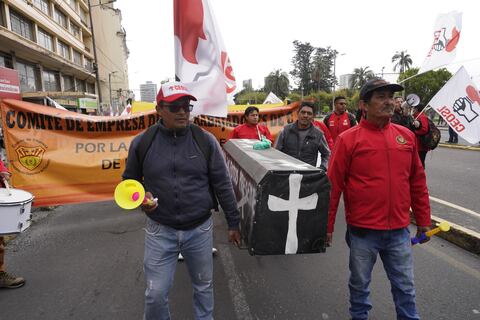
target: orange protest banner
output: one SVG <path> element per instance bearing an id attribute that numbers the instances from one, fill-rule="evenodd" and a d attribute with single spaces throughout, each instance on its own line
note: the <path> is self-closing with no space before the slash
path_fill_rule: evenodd
<path id="1" fill-rule="evenodd" d="M 2 122 L 9 169 L 12 174 L 11 184 L 16 188 L 28 191 L 35 196 L 34 206 L 41 206 L 109 200 L 113 199 L 114 188 L 120 181 L 125 165 L 131 140 L 138 134 L 158 121 L 159 117 L 155 111 L 118 117 L 90 116 L 16 100 L 6 99 L 0 101 Z M 228 134 L 242 119 L 243 112 L 231 112 L 227 118 L 198 117 L 193 121 L 216 136 L 220 143 L 224 143 Z M 268 126 L 273 136 L 277 135 L 283 126 L 296 120 L 298 102 L 287 106 L 261 110 L 260 115 L 261 121 Z"/>

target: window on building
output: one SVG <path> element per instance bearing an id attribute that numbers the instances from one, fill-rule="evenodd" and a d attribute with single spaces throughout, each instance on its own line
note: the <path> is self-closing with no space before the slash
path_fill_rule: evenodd
<path id="1" fill-rule="evenodd" d="M 11 56 L 10 56 L 6 54 L 0 53 L 0 67 L 3 67 L 13 69 L 13 65 L 12 61 Z"/>
<path id="2" fill-rule="evenodd" d="M 67 21 L 67 17 L 63 12 L 56 8 L 55 7 L 54 16 L 54 20 L 63 27 L 67 29 L 68 26 Z"/>
<path id="3" fill-rule="evenodd" d="M 63 57 L 68 60 L 70 60 L 70 49 L 68 45 L 61 41 L 58 41 L 58 53 Z"/>
<path id="4" fill-rule="evenodd" d="M 90 93 L 95 94 L 95 83 L 87 83 L 87 89 L 86 87 L 87 91 L 86 92 Z"/>
<path id="5" fill-rule="evenodd" d="M 52 36 L 42 29 L 40 28 L 38 28 L 38 44 L 46 49 L 53 51 L 53 40 Z"/>
<path id="6" fill-rule="evenodd" d="M 90 59 L 86 58 L 84 59 L 85 61 L 85 68 L 91 72 L 95 71 L 94 70 L 93 65 L 93 61 Z"/>
<path id="7" fill-rule="evenodd" d="M 0 2 L 0 26 L 2 26 L 6 27 L 5 22 L 4 14 L 1 0 Z"/>
<path id="8" fill-rule="evenodd" d="M 81 66 L 82 64 L 81 55 L 78 51 L 74 50 L 73 51 L 73 62 L 76 64 Z"/>
<path id="9" fill-rule="evenodd" d="M 68 2 L 70 7 L 75 11 L 77 10 L 77 1 L 75 0 L 69 0 Z"/>
<path id="10" fill-rule="evenodd" d="M 87 24 L 87 14 L 85 10 L 81 9 L 80 10 L 80 16 L 82 21 L 86 24 Z"/>
<path id="11" fill-rule="evenodd" d="M 24 92 L 34 92 L 39 91 L 39 78 L 38 73 L 34 65 L 17 61 L 16 64 L 17 70 L 19 74 L 20 83 L 21 91 Z"/>
<path id="12" fill-rule="evenodd" d="M 86 84 L 84 80 L 77 79 L 77 91 L 80 92 L 86 92 Z"/>
<path id="13" fill-rule="evenodd" d="M 17 13 L 13 11 L 10 11 L 11 28 L 13 32 L 14 32 L 28 39 L 33 40 L 32 23 L 31 21 Z"/>
<path id="14" fill-rule="evenodd" d="M 42 77 L 43 75 L 43 79 L 44 91 L 60 91 L 59 75 L 58 72 L 46 70 L 43 70 Z"/>
<path id="15" fill-rule="evenodd" d="M 71 31 L 74 36 L 78 39 L 81 39 L 81 31 L 80 27 L 73 23 L 71 23 Z"/>
<path id="16" fill-rule="evenodd" d="M 64 75 L 62 76 L 63 80 L 63 91 L 68 92 L 74 92 L 75 90 L 74 78 L 72 76 L 66 75 Z"/>
<path id="17" fill-rule="evenodd" d="M 50 8 L 48 0 L 34 0 L 33 2 L 34 6 L 47 15 L 50 15 Z"/>

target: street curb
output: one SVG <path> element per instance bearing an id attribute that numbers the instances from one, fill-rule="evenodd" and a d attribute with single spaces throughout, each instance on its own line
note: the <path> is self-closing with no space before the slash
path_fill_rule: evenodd
<path id="1" fill-rule="evenodd" d="M 440 143 L 438 146 L 446 148 L 459 149 L 463 150 L 480 151 L 480 147 L 470 146 L 461 145 L 449 144 Z"/>
<path id="2" fill-rule="evenodd" d="M 438 224 L 444 221 L 448 222 L 450 225 L 450 230 L 447 232 L 440 232 L 435 235 L 450 242 L 470 252 L 475 254 L 480 255 L 480 234 L 476 232 L 441 218 L 432 215 L 431 218 L 432 224 L 432 228 L 437 227 Z M 411 222 L 415 223 L 415 222 L 412 216 L 413 221 Z"/>

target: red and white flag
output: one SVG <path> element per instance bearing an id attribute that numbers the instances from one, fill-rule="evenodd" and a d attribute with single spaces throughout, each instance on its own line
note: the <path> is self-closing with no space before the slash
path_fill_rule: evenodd
<path id="1" fill-rule="evenodd" d="M 210 5 L 209 0 L 174 0 L 174 29 L 175 39 L 176 77 L 187 86 L 198 101 L 193 102 L 194 107 L 192 115 L 207 115 L 223 117 L 227 117 L 227 104 L 233 104 L 233 95 L 236 85 L 232 67 L 214 16 Z"/>
<path id="2" fill-rule="evenodd" d="M 426 58 L 421 67 L 418 74 L 426 72 L 449 64 L 454 60 L 456 53 L 456 49 L 460 36 L 462 25 L 462 13 L 454 11 L 446 14 L 439 15 L 436 21 L 433 36 L 433 43 L 428 53 Z"/>
<path id="3" fill-rule="evenodd" d="M 470 143 L 474 144 L 480 142 L 480 99 L 479 92 L 475 86 L 466 70 L 462 66 L 457 72 L 442 88 L 432 99 L 428 105 L 435 110 L 448 124 L 456 132 L 464 139 Z"/>

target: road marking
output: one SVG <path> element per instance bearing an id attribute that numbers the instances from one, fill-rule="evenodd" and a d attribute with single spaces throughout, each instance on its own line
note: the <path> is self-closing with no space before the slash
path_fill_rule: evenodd
<path id="1" fill-rule="evenodd" d="M 472 215 L 478 218 L 480 218 L 480 214 L 471 210 L 457 205 L 444 200 L 439 199 L 432 196 L 430 196 L 430 199 L 436 202 L 450 207 L 464 212 Z"/>
<path id="2" fill-rule="evenodd" d="M 228 285 L 233 302 L 234 307 L 236 316 L 236 319 L 243 320 L 253 320 L 245 295 L 241 281 L 237 274 L 229 246 L 223 245 L 219 245 L 219 253 L 226 275 L 228 279 Z"/>
<path id="3" fill-rule="evenodd" d="M 478 280 L 480 280 L 480 271 L 474 269 L 459 261 L 445 253 L 437 249 L 432 246 L 426 245 L 422 245 L 424 246 L 420 246 L 420 247 L 441 259 L 453 266 L 453 267 L 470 275 Z"/>

